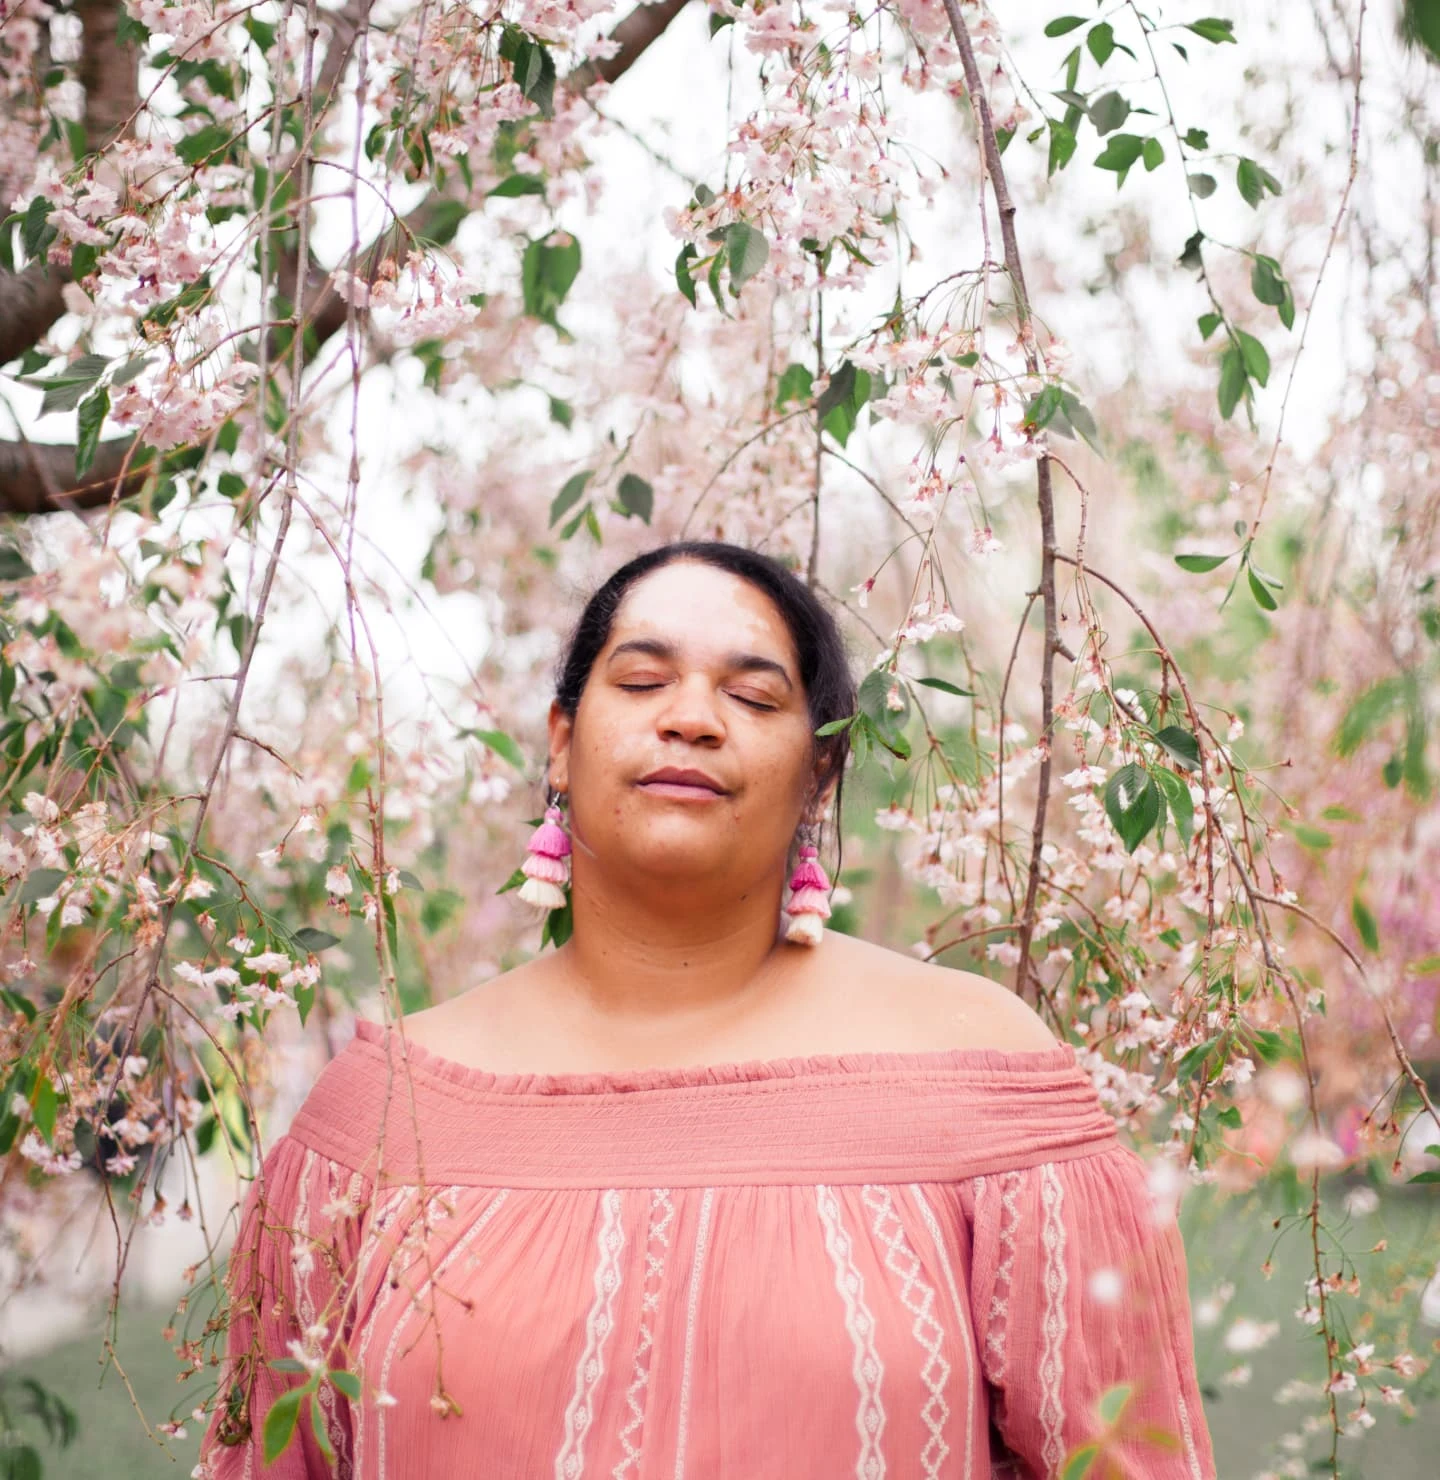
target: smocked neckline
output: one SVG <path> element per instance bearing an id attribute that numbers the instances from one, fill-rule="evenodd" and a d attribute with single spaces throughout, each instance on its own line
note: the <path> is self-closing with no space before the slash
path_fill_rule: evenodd
<path id="1" fill-rule="evenodd" d="M 1032 1081 L 1080 1073 L 1074 1047 L 1062 1042 L 1049 1049 L 954 1048 L 931 1050 L 867 1050 L 733 1061 L 699 1065 L 616 1070 L 549 1072 L 501 1072 L 467 1064 L 407 1039 L 402 1049 L 411 1066 L 460 1088 L 504 1094 L 537 1095 L 588 1095 L 746 1084 L 828 1077 L 856 1077 L 879 1074 L 973 1078 L 979 1080 Z M 385 1056 L 393 1028 L 364 1018 L 355 1020 L 355 1038 Z"/>

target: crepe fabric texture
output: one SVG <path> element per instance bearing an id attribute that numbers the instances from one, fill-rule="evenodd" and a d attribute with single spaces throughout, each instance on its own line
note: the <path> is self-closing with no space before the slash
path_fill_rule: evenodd
<path id="1" fill-rule="evenodd" d="M 250 1387 L 250 1437 L 228 1447 L 207 1434 L 200 1471 L 221 1480 L 339 1476 L 365 1480 L 865 1480 L 1051 1480 L 1084 1445 L 1101 1441 L 1118 1474 L 1154 1480 L 1214 1480 L 1215 1469 L 1195 1374 L 1183 1245 L 1172 1215 L 1154 1206 L 1143 1161 L 1121 1143 L 1072 1049 L 869 1052 L 630 1072 L 501 1075 L 463 1065 L 368 1022 L 323 1073 L 251 1191 L 231 1262 L 233 1310 L 223 1383 Z M 305 1378 L 267 1365 L 297 1350 L 359 1374 L 359 1401 L 322 1386 L 318 1414 L 336 1458 L 328 1460 L 306 1409 L 287 1452 L 267 1467 L 260 1452 L 264 1418 L 277 1396 Z"/>

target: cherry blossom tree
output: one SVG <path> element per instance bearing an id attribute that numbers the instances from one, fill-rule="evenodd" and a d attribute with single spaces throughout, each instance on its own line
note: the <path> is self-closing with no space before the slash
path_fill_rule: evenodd
<path id="1" fill-rule="evenodd" d="M 0 833 L 4 1200 L 39 1225 L 81 1186 L 113 1212 L 116 1302 L 134 1229 L 170 1216 L 206 1221 L 194 1292 L 217 1298 L 225 1211 L 199 1204 L 206 1164 L 252 1176 L 281 1042 L 336 1043 L 356 1008 L 396 1015 L 565 936 L 564 911 L 540 929 L 508 892 L 539 774 L 547 675 L 579 589 L 629 552 L 667 536 L 713 534 L 777 553 L 842 611 L 865 674 L 848 728 L 855 760 L 839 920 L 927 956 L 1005 976 L 1076 1049 L 1108 1108 L 1152 1155 L 1157 1200 L 1174 1204 L 1187 1184 L 1285 1180 L 1299 1195 L 1280 1232 L 1308 1250 L 1298 1316 L 1317 1333 L 1316 1420 L 1275 1463 L 1339 1469 L 1339 1438 L 1365 1432 L 1378 1404 L 1413 1412 L 1427 1269 L 1359 1252 L 1330 1172 L 1434 1182 L 1440 835 L 1431 804 L 1437 644 L 1434 46 L 1429 10 L 1414 4 L 1394 27 L 1364 2 L 1313 7 L 1304 46 L 1277 39 L 1293 8 L 1227 20 L 1189 2 L 1010 18 L 971 0 L 765 2 L 299 1 L 0 0 L 1 369 L 10 436 L 0 443 L 0 772 L 10 808 Z M 193 1376 L 177 1415 L 213 1405 L 218 1321 L 175 1345 Z M 1266 1339 L 1237 1320 L 1236 1352 Z"/>

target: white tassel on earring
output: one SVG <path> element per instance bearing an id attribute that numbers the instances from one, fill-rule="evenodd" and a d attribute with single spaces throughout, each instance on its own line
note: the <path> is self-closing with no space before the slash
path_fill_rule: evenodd
<path id="1" fill-rule="evenodd" d="M 806 843 L 800 850 L 798 864 L 788 884 L 792 894 L 784 909 L 788 917 L 785 930 L 786 938 L 797 943 L 812 946 L 819 944 L 823 936 L 824 922 L 831 914 L 829 895 L 831 884 L 818 858 L 818 849 Z"/>
<path id="2" fill-rule="evenodd" d="M 546 811 L 544 820 L 527 843 L 527 856 L 521 868 L 526 880 L 519 890 L 519 898 L 527 903 L 547 910 L 563 908 L 568 901 L 563 886 L 569 882 L 568 857 L 571 851 L 570 840 L 563 827 L 563 815 L 558 806 L 551 805 Z"/>

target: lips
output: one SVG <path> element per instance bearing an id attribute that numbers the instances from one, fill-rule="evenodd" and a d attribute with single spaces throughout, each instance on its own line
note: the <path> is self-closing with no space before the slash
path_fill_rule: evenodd
<path id="1" fill-rule="evenodd" d="M 729 794 L 727 790 L 717 779 L 702 771 L 690 768 L 665 767 L 652 772 L 641 778 L 637 784 L 647 790 L 659 794 L 695 798 L 722 797 Z"/>

